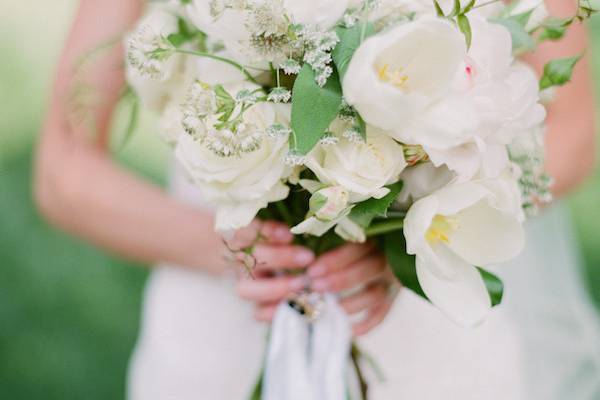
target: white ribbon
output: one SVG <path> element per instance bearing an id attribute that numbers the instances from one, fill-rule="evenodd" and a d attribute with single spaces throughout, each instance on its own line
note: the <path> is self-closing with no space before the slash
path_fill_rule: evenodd
<path id="1" fill-rule="evenodd" d="M 356 379 L 350 368 L 351 364 L 350 356 L 352 341 L 351 324 L 345 312 L 341 309 L 333 295 L 325 295 L 324 304 L 317 320 L 311 322 L 284 302 L 279 307 L 272 326 L 270 341 L 267 353 L 262 400 L 336 400 L 359 399 L 354 392 L 359 385 L 349 381 Z"/>

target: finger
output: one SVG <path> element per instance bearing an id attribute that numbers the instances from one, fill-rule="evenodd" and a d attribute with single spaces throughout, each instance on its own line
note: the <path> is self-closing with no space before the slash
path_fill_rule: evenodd
<path id="1" fill-rule="evenodd" d="M 288 245 L 284 246 L 276 246 L 260 244 L 255 247 L 253 254 L 257 262 L 257 268 L 265 270 L 279 270 L 305 268 L 314 261 L 315 257 L 314 253 L 305 247 Z"/>
<path id="2" fill-rule="evenodd" d="M 310 266 L 308 273 L 311 278 L 317 278 L 322 277 L 334 271 L 342 269 L 360 259 L 372 251 L 374 247 L 372 244 L 348 244 L 325 254 L 318 258 L 314 264 Z"/>
<path id="3" fill-rule="evenodd" d="M 279 303 L 269 303 L 263 304 L 258 306 L 254 314 L 255 319 L 260 322 L 264 322 L 269 323 L 273 320 L 277 310 Z"/>
<path id="4" fill-rule="evenodd" d="M 377 305 L 386 301 L 388 293 L 384 283 L 381 283 L 373 285 L 356 294 L 345 298 L 340 301 L 340 305 L 348 315 L 356 314 L 375 307 Z"/>
<path id="5" fill-rule="evenodd" d="M 237 287 L 237 291 L 240 297 L 247 300 L 260 303 L 273 302 L 281 301 L 286 298 L 291 294 L 299 291 L 305 287 L 305 277 L 279 277 L 278 278 L 249 280 L 245 280 L 240 282 Z"/>
<path id="6" fill-rule="evenodd" d="M 392 301 L 387 300 L 384 302 L 379 304 L 370 310 L 366 318 L 362 321 L 358 323 L 353 326 L 353 333 L 356 337 L 365 335 L 380 324 L 381 324 L 390 310 L 392 305 Z"/>
<path id="7" fill-rule="evenodd" d="M 258 242 L 263 242 L 273 244 L 288 244 L 292 242 L 294 237 L 287 225 L 281 222 L 275 221 L 266 221 L 254 220 L 250 226 L 236 231 L 234 237 L 226 241 L 230 248 L 237 249 L 242 249 L 250 246 Z"/>
<path id="8" fill-rule="evenodd" d="M 313 280 L 311 287 L 315 292 L 339 292 L 354 288 L 358 286 L 366 284 L 382 277 L 386 270 L 386 265 L 383 259 L 379 254 L 374 256 L 369 256 L 341 270 L 332 273 L 324 277 Z"/>
<path id="9" fill-rule="evenodd" d="M 260 232 L 265 241 L 266 242 L 272 244 L 290 244 L 294 240 L 294 236 L 291 232 L 289 227 L 284 223 L 277 221 L 265 221 L 261 223 Z"/>

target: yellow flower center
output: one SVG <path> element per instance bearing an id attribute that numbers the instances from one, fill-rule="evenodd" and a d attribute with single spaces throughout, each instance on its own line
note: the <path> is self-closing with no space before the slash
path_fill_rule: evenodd
<path id="1" fill-rule="evenodd" d="M 433 219 L 431 224 L 425 235 L 427 241 L 432 246 L 441 242 L 448 244 L 450 241 L 449 236 L 451 233 L 459 228 L 459 224 L 457 218 L 440 215 L 436 215 Z"/>
<path id="2" fill-rule="evenodd" d="M 403 73 L 403 68 L 390 69 L 390 65 L 386 63 L 378 69 L 378 75 L 380 80 L 393 86 L 399 89 L 405 89 L 407 83 L 409 79 L 408 75 Z"/>

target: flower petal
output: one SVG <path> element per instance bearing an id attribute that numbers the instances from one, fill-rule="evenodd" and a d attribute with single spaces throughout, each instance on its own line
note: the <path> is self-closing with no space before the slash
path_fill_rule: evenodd
<path id="1" fill-rule="evenodd" d="M 454 321 L 465 326 L 476 326 L 482 323 L 492 307 L 490 298 L 485 285 L 481 276 L 476 268 L 466 263 L 454 265 L 457 273 L 454 279 L 442 279 L 436 274 L 432 270 L 421 257 L 417 257 L 416 264 L 416 269 L 419 282 L 423 290 L 432 303 L 445 313 Z"/>

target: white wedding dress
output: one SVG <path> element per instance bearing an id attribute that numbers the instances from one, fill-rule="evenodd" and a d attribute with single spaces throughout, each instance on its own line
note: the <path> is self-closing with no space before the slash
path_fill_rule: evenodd
<path id="1" fill-rule="evenodd" d="M 431 400 L 489 400 L 552 399 L 587 400 L 600 399 L 600 327 L 585 295 L 576 270 L 578 262 L 573 256 L 570 230 L 560 210 L 552 210 L 528 226 L 530 243 L 524 255 L 516 262 L 495 269 L 503 278 L 507 287 L 505 304 L 495 310 L 484 325 L 474 330 L 459 327 L 451 322 L 435 308 L 407 290 L 402 291 L 384 324 L 359 341 L 360 346 L 375 360 L 385 377 L 383 383 L 371 376 L 370 398 L 376 400 L 408 399 Z M 235 296 L 233 279 L 216 277 L 163 264 L 154 271 L 148 283 L 140 337 L 131 363 L 128 394 L 130 400 L 244 400 L 248 398 L 262 368 L 267 328 L 253 320 L 251 306 Z M 174 173 L 172 193 L 183 201 L 201 206 L 202 202 L 198 194 L 179 173 Z"/>

